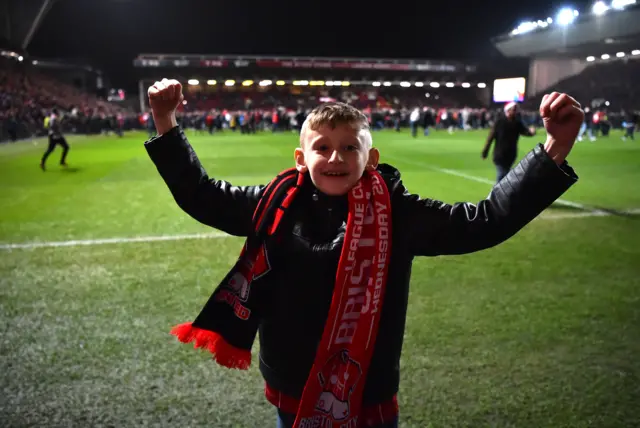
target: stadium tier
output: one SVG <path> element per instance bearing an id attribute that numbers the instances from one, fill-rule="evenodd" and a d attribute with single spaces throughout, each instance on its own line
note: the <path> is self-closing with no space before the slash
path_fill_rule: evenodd
<path id="1" fill-rule="evenodd" d="M 29 64 L 9 58 L 5 55 L 0 57 L 0 141 L 21 139 L 45 134 L 44 119 L 53 108 L 57 108 L 69 118 L 64 123 L 64 129 L 69 132 L 88 133 L 97 133 L 104 129 L 106 122 L 110 128 L 112 121 L 120 120 L 129 128 L 134 126 L 138 116 L 134 111 L 116 103 L 109 102 L 93 93 L 64 80 L 60 75 L 65 73 L 34 65 L 32 60 Z"/>
<path id="2" fill-rule="evenodd" d="M 475 64 L 441 61 L 329 58 L 200 56 L 194 55 L 146 55 L 138 56 L 134 63 L 139 69 L 141 93 L 144 87 L 164 77 L 171 77 L 180 80 L 186 87 L 193 100 L 197 99 L 204 108 L 216 107 L 241 108 L 245 105 L 242 99 L 251 98 L 255 105 L 270 107 L 281 105 L 292 108 L 319 102 L 321 98 L 329 98 L 354 101 L 361 106 L 387 105 L 397 107 L 406 107 L 424 102 L 426 98 L 451 107 L 486 107 L 490 102 L 489 83 L 492 73 Z M 142 109 L 146 100 L 142 96 L 140 101 Z"/>
<path id="3" fill-rule="evenodd" d="M 637 83 L 640 49 L 604 55 L 605 46 L 572 46 L 572 50 L 585 57 L 550 55 L 528 58 L 511 58 L 488 62 L 472 62 L 394 59 L 142 54 L 133 61 L 135 68 L 132 79 L 138 78 L 138 97 L 127 97 L 115 88 L 79 88 L 65 78 L 65 69 L 37 67 L 39 60 L 25 59 L 19 54 L 3 55 L 4 69 L 0 81 L 3 86 L 0 141 L 44 134 L 43 120 L 45 110 L 57 107 L 67 113 L 66 130 L 71 132 L 94 133 L 112 129 L 150 128 L 146 90 L 155 81 L 167 77 L 183 82 L 185 99 L 179 111 L 185 122 L 196 128 L 212 122 L 211 117 L 221 117 L 223 127 L 231 126 L 228 118 L 260 115 L 266 121 L 265 126 L 272 127 L 271 117 L 282 114 L 289 120 L 323 102 L 337 100 L 350 103 L 383 120 L 371 121 L 392 127 L 407 126 L 411 111 L 419 108 L 426 124 L 429 120 L 425 112 L 431 111 L 436 125 L 444 110 L 456 118 L 454 127 L 482 127 L 482 120 L 473 118 L 488 115 L 488 125 L 504 103 L 515 101 L 523 104 L 526 122 L 539 125 L 536 111 L 543 94 L 555 90 L 571 93 L 585 106 L 607 110 L 613 126 L 621 126 L 625 113 L 639 108 Z M 518 43 L 533 35 L 539 36 L 542 29 L 528 34 L 509 35 L 510 39 L 519 38 Z M 119 102 L 107 102 L 112 91 Z M 462 118 L 462 112 L 471 117 L 468 124 Z M 296 128 L 294 120 L 285 129 Z M 595 55 L 584 56 L 587 51 Z"/>
<path id="4" fill-rule="evenodd" d="M 624 61 L 610 62 L 604 61 L 591 65 L 578 74 L 566 78 L 549 87 L 546 92 L 555 91 L 570 93 L 584 105 L 593 107 L 604 106 L 615 112 L 621 109 L 634 110 L 640 108 L 640 86 L 638 85 L 640 73 L 640 60 L 635 61 Z M 540 104 L 543 94 L 541 93 L 528 99 L 526 106 L 533 107 Z"/>
<path id="5" fill-rule="evenodd" d="M 636 108 L 640 107 L 636 89 L 638 82 L 637 64 L 640 60 L 640 5 L 634 0 L 596 1 L 585 9 L 562 8 L 555 14 L 535 20 L 522 22 L 510 33 L 501 35 L 493 39 L 493 46 L 507 58 L 528 58 L 530 62 L 526 94 L 532 103 L 539 102 L 543 93 L 567 87 L 585 104 L 591 105 L 601 99 L 612 99 L 611 104 L 619 107 Z"/>

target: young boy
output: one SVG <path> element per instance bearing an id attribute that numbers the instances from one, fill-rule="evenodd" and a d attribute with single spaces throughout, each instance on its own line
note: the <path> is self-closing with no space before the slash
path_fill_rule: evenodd
<path id="1" fill-rule="evenodd" d="M 234 235 L 248 237 L 237 263 L 217 288 L 194 322 L 178 325 L 171 331 L 184 343 L 195 341 L 195 346 L 211 351 L 218 362 L 228 367 L 248 368 L 254 336 L 260 331 L 260 369 L 266 382 L 266 398 L 278 408 L 278 427 L 397 427 L 398 413 L 399 364 L 404 332 L 412 257 L 470 253 L 494 246 L 514 235 L 568 189 L 578 178 L 564 160 L 570 152 L 584 115 L 577 102 L 565 94 L 553 93 L 545 97 L 540 108 L 548 135 L 545 145 L 539 144 L 479 204 L 463 203 L 451 205 L 410 194 L 403 185 L 397 169 L 379 162 L 379 152 L 373 145 L 366 118 L 360 111 L 342 103 L 320 105 L 309 116 L 301 129 L 300 146 L 294 150 L 295 167 L 280 174 L 266 186 L 236 187 L 225 181 L 209 178 L 176 121 L 175 110 L 183 98 L 179 82 L 166 79 L 150 87 L 148 92 L 158 134 L 144 145 L 179 206 L 196 220 Z"/>

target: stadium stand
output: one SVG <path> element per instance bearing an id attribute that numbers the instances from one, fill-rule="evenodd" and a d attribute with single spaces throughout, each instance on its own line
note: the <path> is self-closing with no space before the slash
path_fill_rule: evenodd
<path id="1" fill-rule="evenodd" d="M 546 92 L 555 91 L 570 93 L 587 105 L 591 100 L 598 99 L 608 100 L 610 105 L 617 110 L 624 109 L 640 109 L 640 88 L 638 84 L 640 73 L 640 60 L 604 62 L 591 65 L 579 74 L 568 77 L 549 87 Z M 543 95 L 539 94 L 528 99 L 527 106 L 534 106 L 539 104 Z"/>
<path id="2" fill-rule="evenodd" d="M 69 119 L 63 123 L 67 132 L 96 133 L 111 125 L 104 122 L 120 117 L 128 121 L 132 127 L 136 117 L 134 112 L 100 99 L 73 86 L 55 79 L 45 73 L 30 66 L 21 64 L 6 58 L 0 58 L 2 65 L 0 69 L 0 140 L 14 140 L 45 135 L 44 118 L 54 107 L 69 114 Z"/>

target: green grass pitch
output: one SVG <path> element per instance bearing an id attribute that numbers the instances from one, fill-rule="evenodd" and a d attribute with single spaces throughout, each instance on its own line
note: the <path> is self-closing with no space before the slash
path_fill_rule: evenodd
<path id="1" fill-rule="evenodd" d="M 218 234 L 187 216 L 178 208 L 144 150 L 145 133 L 129 133 L 123 138 L 70 136 L 69 169 L 58 167 L 60 148 L 49 157 L 47 173 L 37 167 L 46 142 L 42 140 L 0 145 L 0 427 L 122 427 L 155 426 L 190 427 L 275 427 L 275 411 L 263 397 L 263 383 L 255 363 L 247 373 L 217 367 L 207 354 L 181 344 L 167 333 L 174 324 L 192 320 L 237 257 L 243 240 Z M 581 180 L 553 206 L 509 241 L 497 247 L 471 255 L 415 259 L 399 392 L 401 427 L 640 427 L 640 141 L 624 143 L 617 132 L 608 138 L 577 144 L 569 159 Z M 494 176 L 493 164 L 479 157 L 487 132 L 436 132 L 413 139 L 405 132 L 384 131 L 373 135 L 384 161 L 399 167 L 409 191 L 448 202 L 481 200 L 489 193 Z M 262 134 L 247 136 L 226 132 L 222 135 L 189 136 L 209 175 L 239 184 L 261 184 L 292 164 L 296 134 Z M 539 140 L 524 138 L 520 142 L 521 157 Z"/>

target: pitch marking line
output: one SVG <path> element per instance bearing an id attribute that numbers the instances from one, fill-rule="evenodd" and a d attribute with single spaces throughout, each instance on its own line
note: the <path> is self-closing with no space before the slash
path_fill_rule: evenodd
<path id="1" fill-rule="evenodd" d="M 174 241 L 194 239 L 214 239 L 234 237 L 222 232 L 209 233 L 187 234 L 132 237 L 126 237 L 99 239 L 39 242 L 14 243 L 0 244 L 0 250 L 29 249 L 67 247 L 103 245 L 112 244 L 137 243 L 167 241 Z M 602 211 L 586 211 L 588 212 L 557 214 L 543 215 L 537 218 L 543 220 L 568 219 L 595 217 L 606 217 L 616 215 L 613 213 Z M 626 215 L 640 215 L 640 208 L 636 208 L 619 212 L 619 214 Z"/>
<path id="2" fill-rule="evenodd" d="M 494 185 L 495 181 L 482 177 L 471 175 L 455 170 L 442 168 L 416 161 L 406 159 L 402 159 L 391 156 L 389 156 L 405 163 L 412 164 L 419 167 L 426 168 L 439 172 L 455 176 L 469 180 L 485 184 Z M 585 211 L 603 213 L 607 213 L 604 211 L 590 208 L 590 207 L 574 202 L 561 199 L 557 199 L 554 203 L 579 209 Z"/>
<path id="3" fill-rule="evenodd" d="M 192 239 L 211 239 L 231 237 L 232 236 L 221 232 L 216 233 L 183 234 L 175 235 L 144 236 L 138 237 L 127 237 L 96 239 L 61 241 L 43 242 L 33 242 L 9 244 L 0 244 L 0 250 L 27 249 L 54 247 L 63 247 L 86 246 L 113 244 L 130 243 L 185 240 Z"/>

